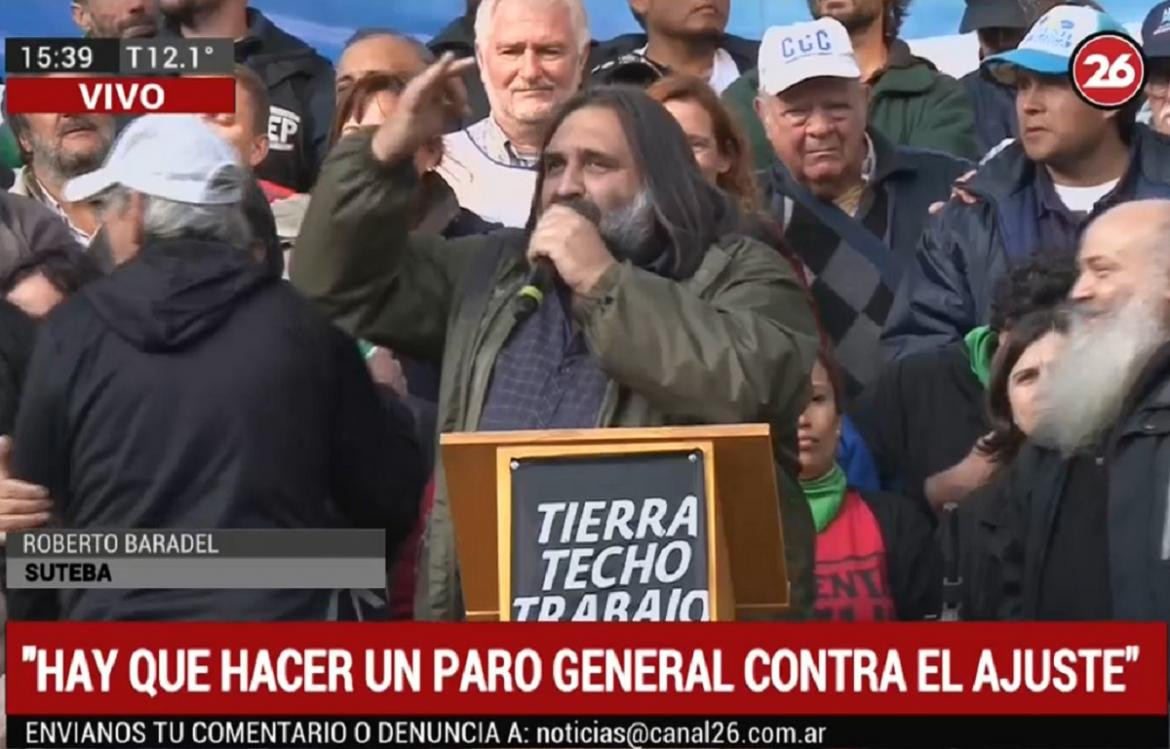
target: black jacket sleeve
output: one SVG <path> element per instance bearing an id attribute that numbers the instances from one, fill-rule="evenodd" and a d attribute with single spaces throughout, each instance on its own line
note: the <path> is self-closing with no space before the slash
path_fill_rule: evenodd
<path id="1" fill-rule="evenodd" d="M 902 398 L 902 362 L 895 361 L 885 367 L 877 380 L 858 396 L 850 412 L 851 418 L 871 452 L 877 466 L 882 488 L 890 488 L 902 485 L 903 457 L 906 450 L 906 410 Z"/>
<path id="2" fill-rule="evenodd" d="M 307 136 L 314 178 L 329 151 L 329 138 L 335 111 L 335 77 L 333 67 L 326 61 L 321 59 L 310 80 L 306 94 L 306 109 L 311 120 L 311 126 Z"/>
<path id="3" fill-rule="evenodd" d="M 417 520 L 422 492 L 426 478 L 425 460 L 418 442 L 412 417 L 408 408 L 396 400 L 380 397 L 354 342 L 339 329 L 332 332 L 333 354 L 337 376 L 335 386 L 335 413 L 332 440 L 332 478 L 334 499 L 344 515 L 358 527 L 387 529 L 387 556 L 409 535 Z"/>
<path id="4" fill-rule="evenodd" d="M 22 393 L 13 439 L 12 469 L 15 478 L 47 487 L 58 515 L 69 500 L 69 432 L 66 416 L 67 385 L 70 375 L 60 351 L 64 341 L 50 318 L 39 330 Z"/>
<path id="5" fill-rule="evenodd" d="M 882 336 L 886 359 L 892 360 L 912 352 L 938 347 L 959 339 L 978 324 L 975 303 L 969 282 L 964 244 L 974 240 L 962 231 L 963 217 L 960 212 L 974 208 L 951 203 L 928 224 L 914 258 L 904 274 Z"/>
<path id="6" fill-rule="evenodd" d="M 984 621 L 998 619 L 1004 602 L 1004 556 L 1008 541 L 1007 530 L 1004 525 L 1006 511 L 1005 504 L 1008 497 L 1006 473 L 1001 472 L 991 482 L 972 493 L 958 508 L 959 534 L 957 553 L 962 581 L 961 602 L 962 619 Z"/>
<path id="7" fill-rule="evenodd" d="M 34 349 L 20 403 L 13 439 L 12 470 L 15 478 L 46 487 L 54 503 L 54 514 L 59 516 L 69 500 L 68 446 L 68 430 L 65 413 L 68 375 L 59 353 L 61 342 L 51 322 L 42 325 Z M 10 620 L 53 620 L 59 617 L 59 603 L 56 590 L 7 590 L 7 601 Z"/>
<path id="8" fill-rule="evenodd" d="M 942 557 L 935 530 L 935 525 L 930 514 L 916 503 L 902 496 L 884 493 L 864 493 L 863 498 L 872 510 L 881 528 L 886 549 L 889 580 L 896 610 L 899 620 L 920 620 L 940 613 L 942 602 L 942 584 L 943 570 Z"/>

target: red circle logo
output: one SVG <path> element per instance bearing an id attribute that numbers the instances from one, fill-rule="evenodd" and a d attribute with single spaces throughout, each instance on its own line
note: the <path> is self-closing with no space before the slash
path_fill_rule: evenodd
<path id="1" fill-rule="evenodd" d="M 1088 103 L 1099 108 L 1110 109 L 1121 107 L 1139 95 L 1145 83 L 1146 65 L 1140 45 L 1127 35 L 1115 32 L 1102 32 L 1084 39 L 1075 49 L 1070 66 L 1070 75 L 1076 91 Z"/>

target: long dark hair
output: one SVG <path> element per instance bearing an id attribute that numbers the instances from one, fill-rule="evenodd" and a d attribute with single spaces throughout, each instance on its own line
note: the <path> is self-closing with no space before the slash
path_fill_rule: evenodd
<path id="1" fill-rule="evenodd" d="M 1052 332 L 1066 333 L 1068 329 L 1068 318 L 1064 309 L 1059 307 L 1033 311 L 1021 318 L 1011 327 L 1010 334 L 993 356 L 991 375 L 987 391 L 987 412 L 993 433 L 984 441 L 984 448 L 997 462 L 1006 463 L 1012 460 L 1026 439 L 1014 420 L 1009 394 L 1009 383 L 1011 371 L 1025 351 L 1037 341 Z"/>
<path id="2" fill-rule="evenodd" d="M 589 89 L 577 94 L 563 105 L 550 123 L 542 144 L 542 154 L 564 121 L 578 110 L 593 107 L 609 109 L 617 115 L 639 171 L 660 231 L 668 238 L 670 257 L 663 274 L 675 279 L 690 278 L 698 268 L 708 248 L 722 236 L 734 230 L 739 217 L 734 200 L 720 189 L 708 183 L 700 171 L 681 127 L 665 108 L 640 89 L 626 86 L 604 86 Z M 528 228 L 532 232 L 540 212 L 546 167 L 543 155 L 540 162 Z"/>

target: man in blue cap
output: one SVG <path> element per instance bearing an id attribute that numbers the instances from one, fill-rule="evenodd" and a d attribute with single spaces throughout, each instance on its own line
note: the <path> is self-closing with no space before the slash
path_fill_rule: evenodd
<path id="1" fill-rule="evenodd" d="M 1156 131 L 1165 135 L 1170 133 L 1170 60 L 1170 0 L 1158 3 L 1151 9 L 1142 26 L 1142 41 L 1147 67 L 1147 77 L 1145 91 L 1149 107 L 1149 123 Z"/>
<path id="2" fill-rule="evenodd" d="M 975 115 L 976 135 L 980 153 L 985 153 L 1006 139 L 1015 138 L 1018 134 L 1014 90 L 995 79 L 985 68 L 981 67 L 959 79 L 970 98 Z M 1024 8 L 1025 0 L 966 0 L 967 5 L 958 30 L 964 34 L 976 32 L 979 42 L 979 60 L 1013 49 L 1019 44 L 1034 19 Z"/>
<path id="3" fill-rule="evenodd" d="M 959 340 L 972 329 L 988 322 L 992 286 L 1004 273 L 1042 248 L 1074 253 L 1083 227 L 1094 217 L 1114 205 L 1136 199 L 1170 197 L 1170 146 L 1135 121 L 1140 102 L 1135 100 L 1118 109 L 1102 110 L 1087 104 L 1072 87 L 1068 73 L 1072 53 L 1085 38 L 1102 31 L 1126 32 L 1114 18 L 1091 7 L 1063 4 L 1043 14 L 1016 49 L 986 58 L 983 63 L 998 79 L 1015 88 L 1020 137 L 984 163 L 964 188 L 972 200 L 951 200 L 924 235 L 915 260 L 906 271 L 884 333 L 887 355 L 894 357 Z"/>

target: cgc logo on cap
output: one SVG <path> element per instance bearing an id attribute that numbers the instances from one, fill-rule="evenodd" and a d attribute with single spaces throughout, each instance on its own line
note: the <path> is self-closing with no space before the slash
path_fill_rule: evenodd
<path id="1" fill-rule="evenodd" d="M 1072 57 L 1069 73 L 1075 90 L 1088 103 L 1101 109 L 1114 109 L 1125 105 L 1138 96 L 1144 85 L 1147 71 L 1142 49 L 1138 43 L 1127 35 L 1110 30 L 1087 37 L 1078 45 Z"/>

